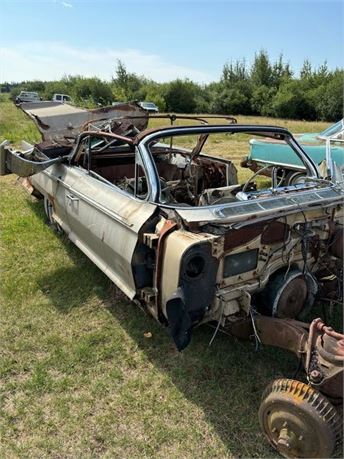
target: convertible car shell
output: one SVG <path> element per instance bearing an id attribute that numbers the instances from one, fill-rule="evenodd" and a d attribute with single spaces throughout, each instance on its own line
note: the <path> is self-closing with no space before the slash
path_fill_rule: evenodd
<path id="1" fill-rule="evenodd" d="M 25 177 L 26 187 L 42 196 L 49 221 L 60 229 L 130 298 L 140 303 L 162 324 L 166 326 L 178 349 L 182 350 L 190 343 L 193 327 L 206 322 L 217 322 L 216 332 L 221 328 L 238 337 L 254 337 L 256 341 L 279 346 L 293 351 L 303 363 L 309 383 L 331 400 L 340 398 L 343 379 L 344 336 L 329 330 L 319 320 L 309 325 L 294 319 L 304 317 L 318 297 L 334 298 L 342 289 L 343 225 L 343 183 L 321 177 L 316 165 L 288 131 L 279 127 L 229 124 L 186 126 L 175 126 L 138 131 L 133 118 L 128 123 L 118 118 L 108 121 L 105 127 L 93 122 L 78 135 L 74 143 L 61 153 L 58 142 L 55 149 L 42 143 L 20 152 L 4 142 L 0 148 L 1 173 L 13 172 Z M 210 135 L 227 134 L 231 137 L 243 133 L 286 142 L 303 165 L 308 179 L 302 184 L 281 187 L 272 166 L 272 186 L 261 190 L 249 179 L 244 185 L 237 182 L 236 168 L 231 160 L 208 155 L 203 148 Z M 313 414 L 320 426 L 306 442 L 301 441 L 308 427 L 308 398 L 300 415 L 303 421 L 290 432 L 270 418 L 275 408 L 262 409 L 262 426 L 271 443 L 284 455 L 296 457 L 321 457 L 330 455 L 337 440 L 339 420 L 335 410 L 328 424 L 316 410 Z M 177 139 L 195 135 L 197 140 L 192 150 L 178 146 Z M 286 383 L 281 391 L 289 396 L 294 388 Z M 317 441 L 330 431 L 325 442 Z"/>
<path id="2" fill-rule="evenodd" d="M 189 343 L 192 329 L 198 323 L 211 320 L 220 320 L 224 324 L 238 313 L 247 314 L 251 297 L 269 287 L 269 279 L 282 270 L 287 270 L 290 262 L 285 259 L 285 252 L 293 250 L 292 268 L 302 274 L 306 263 L 310 276 L 302 275 L 308 291 L 308 296 L 312 296 L 312 273 L 318 271 L 319 261 L 327 252 L 321 244 L 311 251 L 316 239 L 329 241 L 340 226 L 342 215 L 343 187 L 319 180 L 319 173 L 316 166 L 286 129 L 268 126 L 232 125 L 180 126 L 143 130 L 137 134 L 133 125 L 130 137 L 95 129 L 83 131 L 65 154 L 57 155 L 51 147 L 40 144 L 24 153 L 16 152 L 6 145 L 2 149 L 3 169 L 13 170 L 22 176 L 32 175 L 29 179 L 31 189 L 40 193 L 51 206 L 50 218 L 66 232 L 71 240 L 130 298 L 142 300 L 153 315 L 160 321 L 167 324 L 178 348 L 182 349 Z M 206 136 L 223 133 L 237 134 L 246 133 L 281 141 L 286 140 L 312 180 L 302 185 L 244 192 L 238 183 L 233 163 L 229 160 L 209 156 L 201 152 Z M 176 138 L 187 135 L 200 137 L 192 152 L 159 143 L 161 138 Z M 138 168 L 145 174 L 146 191 L 144 197 L 139 194 Z M 161 199 L 162 176 L 174 195 L 169 194 L 170 202 Z M 302 233 L 305 226 L 312 235 L 307 243 L 308 253 L 304 252 Z"/>

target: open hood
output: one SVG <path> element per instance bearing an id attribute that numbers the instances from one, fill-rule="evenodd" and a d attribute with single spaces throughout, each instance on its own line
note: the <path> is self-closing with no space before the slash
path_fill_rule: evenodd
<path id="1" fill-rule="evenodd" d="M 25 103 L 21 104 L 21 109 L 29 116 L 33 119 L 42 135 L 44 141 L 64 142 L 68 139 L 74 139 L 83 131 L 85 124 L 94 121 L 105 120 L 122 117 L 128 118 L 133 117 L 132 124 L 140 131 L 146 128 L 148 123 L 148 119 L 147 112 L 135 102 L 118 104 L 114 106 L 109 106 L 91 110 L 80 108 L 67 104 L 63 104 L 56 102 L 45 101 L 36 103 Z M 141 118 L 134 118 L 143 116 Z"/>

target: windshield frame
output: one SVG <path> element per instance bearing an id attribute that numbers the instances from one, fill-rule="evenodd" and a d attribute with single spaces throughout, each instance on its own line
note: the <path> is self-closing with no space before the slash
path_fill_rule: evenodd
<path id="1" fill-rule="evenodd" d="M 154 193 L 152 196 L 153 202 L 166 207 L 174 208 L 175 206 L 166 204 L 160 202 L 160 196 L 161 188 L 158 171 L 150 149 L 150 144 L 154 141 L 164 138 L 199 134 L 200 136 L 205 135 L 225 133 L 239 133 L 250 134 L 264 137 L 268 137 L 279 140 L 284 140 L 293 149 L 304 165 L 308 176 L 318 179 L 320 176 L 317 166 L 289 131 L 284 128 L 272 126 L 236 125 L 209 125 L 187 126 L 180 126 L 168 127 L 151 132 L 142 138 L 138 145 L 140 152 L 145 163 L 149 165 L 149 179 L 153 185 Z M 213 208 L 215 205 L 206 205 L 202 208 Z M 222 205 L 225 207 L 231 205 L 230 203 Z"/>
<path id="2" fill-rule="evenodd" d="M 318 137 L 323 140 L 330 139 L 336 139 L 337 136 L 343 131 L 344 131 L 344 118 L 339 121 L 331 125 L 321 132 L 320 132 Z"/>

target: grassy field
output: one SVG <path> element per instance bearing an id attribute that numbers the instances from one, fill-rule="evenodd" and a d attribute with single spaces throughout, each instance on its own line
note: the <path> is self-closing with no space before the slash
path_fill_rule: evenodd
<path id="1" fill-rule="evenodd" d="M 297 363 L 292 355 L 278 349 L 264 348 L 255 354 L 251 343 L 243 343 L 224 335 L 218 335 L 211 347 L 207 346 L 214 331 L 206 326 L 195 330 L 191 345 L 182 353 L 177 352 L 166 332 L 123 296 L 97 268 L 64 236 L 55 234 L 45 223 L 42 203 L 31 199 L 11 175 L 0 178 L 1 234 L 0 390 L 0 458 L 24 457 L 87 458 L 101 457 L 108 458 L 200 458 L 277 457 L 276 453 L 269 447 L 260 432 L 257 416 L 261 393 L 269 381 L 282 375 L 291 377 Z M 40 139 L 32 123 L 10 103 L 2 100 L 0 104 L 0 137 L 18 142 L 23 138 L 34 141 Z M 254 122 L 285 125 L 295 132 L 320 131 L 327 124 L 239 117 L 239 122 Z M 152 333 L 150 338 L 145 337 L 146 332 Z"/>

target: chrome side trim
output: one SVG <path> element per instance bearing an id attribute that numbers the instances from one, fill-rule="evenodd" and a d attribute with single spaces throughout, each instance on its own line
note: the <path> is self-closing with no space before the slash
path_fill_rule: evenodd
<path id="1" fill-rule="evenodd" d="M 79 192 L 69 185 L 65 184 L 61 179 L 46 171 L 42 171 L 50 178 L 58 183 L 62 183 L 64 187 L 74 195 L 79 198 L 91 205 L 105 214 L 111 218 L 115 219 L 117 221 L 128 228 L 131 228 L 133 225 L 133 223 L 129 223 L 122 217 L 118 213 L 103 206 L 96 201 L 90 198 Z"/>
<path id="2" fill-rule="evenodd" d="M 253 161 L 257 163 L 258 164 L 266 164 L 274 166 L 288 167 L 288 169 L 303 171 L 305 171 L 307 170 L 305 166 L 303 166 L 291 165 L 286 163 L 274 161 L 265 160 L 261 159 L 249 159 L 249 161 Z"/>

